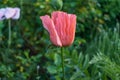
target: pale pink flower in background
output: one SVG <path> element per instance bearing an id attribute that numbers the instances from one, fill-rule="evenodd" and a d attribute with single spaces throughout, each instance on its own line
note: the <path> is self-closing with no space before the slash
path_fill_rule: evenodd
<path id="1" fill-rule="evenodd" d="M 19 19 L 20 15 L 20 9 L 18 8 L 8 8 L 10 7 L 6 8 L 6 10 L 5 15 L 6 19 L 11 19 L 9 18 L 15 19 Z"/>
<path id="2" fill-rule="evenodd" d="M 20 9 L 18 8 L 14 8 L 6 7 L 8 8 L 4 8 L 0 9 L 0 20 L 7 19 L 19 19 L 20 15 Z"/>
<path id="3" fill-rule="evenodd" d="M 49 32 L 51 41 L 54 45 L 62 47 L 63 46 L 68 46 L 72 44 L 74 40 L 75 35 L 76 23 L 76 15 L 72 14 L 68 14 L 65 12 L 60 11 L 56 11 L 52 13 L 52 17 L 50 19 L 50 16 L 46 15 L 45 16 L 41 16 L 40 18 L 42 21 L 44 28 Z"/>
<path id="4" fill-rule="evenodd" d="M 11 18 L 13 19 L 19 19 L 20 17 L 20 8 L 13 8 L 16 10 L 16 14 Z"/>

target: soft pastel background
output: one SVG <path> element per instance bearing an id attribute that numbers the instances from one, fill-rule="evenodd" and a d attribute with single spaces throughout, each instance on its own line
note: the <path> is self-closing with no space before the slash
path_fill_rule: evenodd
<path id="1" fill-rule="evenodd" d="M 0 80 L 61 80 L 62 74 L 61 63 L 60 52 L 60 48 L 52 45 L 49 39 L 49 35 L 47 31 L 44 29 L 41 21 L 38 17 L 42 15 L 48 14 L 50 15 L 52 11 L 59 10 L 64 11 L 70 13 L 76 14 L 77 15 L 77 19 L 76 34 L 74 43 L 69 47 L 64 48 L 65 70 L 65 79 L 68 80 L 120 80 L 120 0 L 62 0 L 8 0 L 0 0 L 0 8 L 9 7 L 19 7 L 21 10 L 21 16 L 19 20 L 12 20 L 12 44 L 9 51 L 7 47 L 8 33 L 8 20 L 0 21 Z"/>

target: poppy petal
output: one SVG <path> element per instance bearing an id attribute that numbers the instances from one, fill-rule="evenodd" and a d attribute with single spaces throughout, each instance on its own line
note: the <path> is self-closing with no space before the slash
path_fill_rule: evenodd
<path id="1" fill-rule="evenodd" d="M 55 11 L 57 12 L 53 12 L 52 15 L 52 19 L 55 25 L 55 28 L 58 34 L 58 36 L 59 36 L 63 46 L 67 46 L 73 43 L 75 34 L 76 24 L 76 16 L 72 14 L 68 14 L 65 12 L 59 11 Z"/>
<path id="2" fill-rule="evenodd" d="M 70 14 L 68 14 L 69 20 L 70 20 L 69 24 L 70 25 L 68 30 L 67 28 L 68 31 L 67 31 L 70 36 L 69 37 L 68 43 L 69 41 L 71 45 L 72 44 L 74 40 L 76 27 L 76 15 Z"/>
<path id="3" fill-rule="evenodd" d="M 49 32 L 50 36 L 50 38 L 53 44 L 57 46 L 62 46 L 62 44 L 59 37 L 57 32 L 55 28 L 55 26 L 52 19 L 49 19 L 51 18 L 47 15 L 43 16 L 40 17 L 40 18 L 42 21 L 44 28 Z"/>
<path id="4" fill-rule="evenodd" d="M 11 18 L 15 15 L 16 11 L 14 8 L 8 8 L 10 7 L 6 8 L 6 10 L 5 15 L 6 19 L 10 19 Z"/>
<path id="5" fill-rule="evenodd" d="M 14 19 L 19 19 L 20 15 L 20 9 L 18 8 L 14 8 L 16 12 L 15 11 L 15 15 L 11 18 Z"/>

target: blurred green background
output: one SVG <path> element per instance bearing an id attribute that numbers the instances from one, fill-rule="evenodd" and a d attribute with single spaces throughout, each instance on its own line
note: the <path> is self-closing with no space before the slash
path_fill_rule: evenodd
<path id="1" fill-rule="evenodd" d="M 62 74 L 61 61 L 60 52 L 60 48 L 52 45 L 49 39 L 49 35 L 47 31 L 44 29 L 41 21 L 39 17 L 47 14 L 49 15 L 54 11 L 60 10 L 69 13 L 78 15 L 77 16 L 76 34 L 74 43 L 70 46 L 64 49 L 65 74 L 65 80 L 120 80 L 120 0 L 0 0 L 0 8 L 11 7 L 19 7 L 21 10 L 21 15 L 19 20 L 13 20 L 11 21 L 12 29 L 12 43 L 9 51 L 7 47 L 8 33 L 8 20 L 0 21 L 0 80 L 61 80 Z"/>

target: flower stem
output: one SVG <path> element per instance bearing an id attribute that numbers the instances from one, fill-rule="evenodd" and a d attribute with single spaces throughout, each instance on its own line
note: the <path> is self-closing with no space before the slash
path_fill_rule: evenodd
<path id="1" fill-rule="evenodd" d="M 8 36 L 8 48 L 10 48 L 11 42 L 11 20 L 9 18 L 8 23 L 8 33 L 9 31 Z"/>
<path id="2" fill-rule="evenodd" d="M 63 72 L 62 80 L 65 80 L 65 76 L 64 67 L 64 56 L 63 51 L 63 47 L 61 47 L 61 56 L 62 64 L 61 62 L 62 66 L 62 74 Z"/>

